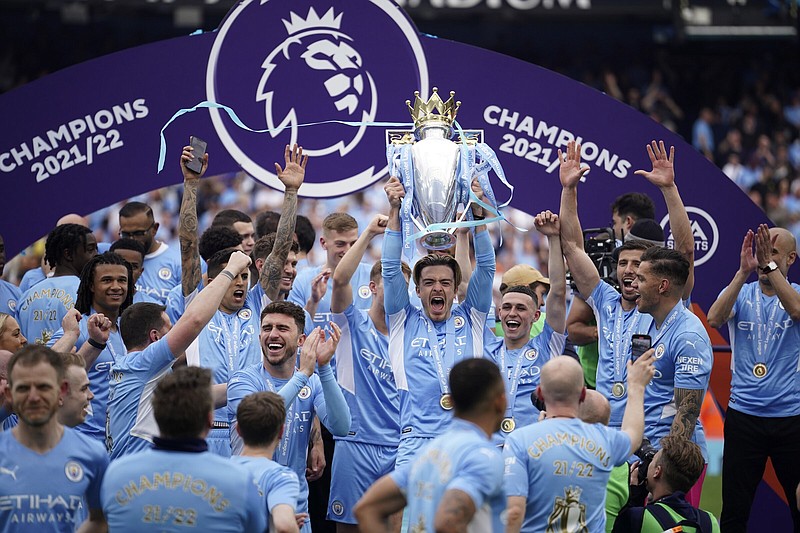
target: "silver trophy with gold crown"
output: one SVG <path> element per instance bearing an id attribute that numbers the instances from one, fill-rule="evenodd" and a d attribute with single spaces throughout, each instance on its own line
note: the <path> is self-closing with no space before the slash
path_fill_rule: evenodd
<path id="1" fill-rule="evenodd" d="M 455 93 L 451 91 L 448 101 L 441 100 L 437 88 L 433 88 L 430 99 L 425 101 L 420 98 L 420 93 L 416 91 L 413 106 L 410 100 L 405 101 L 414 121 L 414 131 L 388 130 L 387 134 L 392 172 L 402 180 L 406 191 L 401 212 L 403 231 L 407 241 L 416 239 L 426 250 L 442 250 L 450 248 L 456 243 L 455 233 L 459 205 L 465 205 L 468 197 L 469 181 L 464 190 L 464 180 L 459 179 L 462 156 L 462 144 L 467 143 L 475 144 L 481 141 L 482 131 L 470 130 L 460 130 L 456 133 L 453 126 L 461 101 L 454 101 Z"/>

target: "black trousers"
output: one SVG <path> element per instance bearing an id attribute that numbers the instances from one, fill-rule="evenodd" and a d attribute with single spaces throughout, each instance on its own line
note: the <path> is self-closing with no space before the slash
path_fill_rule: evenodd
<path id="1" fill-rule="evenodd" d="M 794 524 L 794 532 L 800 533 L 800 515 L 798 511 L 795 491 L 800 481 L 800 416 L 771 418 L 754 416 L 742 413 L 729 407 L 726 414 L 724 429 L 724 439 L 722 491 L 723 504 L 720 523 L 722 533 L 746 531 L 754 496 L 765 469 L 767 458 L 771 458 L 774 469 L 786 495 Z"/>

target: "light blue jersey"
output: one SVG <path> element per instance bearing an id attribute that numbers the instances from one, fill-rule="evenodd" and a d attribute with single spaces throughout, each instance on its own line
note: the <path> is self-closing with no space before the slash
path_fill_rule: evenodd
<path id="1" fill-rule="evenodd" d="M 235 456 L 230 460 L 241 465 L 250 472 L 258 489 L 266 508 L 267 524 L 269 524 L 271 515 L 277 505 L 289 505 L 293 512 L 296 509 L 299 495 L 299 482 L 296 474 L 290 469 L 264 457 Z"/>
<path id="2" fill-rule="evenodd" d="M 16 312 L 17 302 L 20 298 L 22 294 L 19 288 L 9 282 L 4 280 L 0 280 L 0 312 L 8 314 L 16 318 L 17 314 Z"/>
<path id="3" fill-rule="evenodd" d="M 90 404 L 90 412 L 83 424 L 79 424 L 75 429 L 98 440 L 104 445 L 106 444 L 107 408 L 110 385 L 111 370 L 114 363 L 121 360 L 126 356 L 127 352 L 119 331 L 119 320 L 117 320 L 117 329 L 110 332 L 106 348 L 102 350 L 95 361 L 87 371 L 90 383 L 90 389 L 94 397 Z M 80 332 L 75 345 L 76 349 L 80 349 L 88 340 L 88 317 L 97 311 L 91 309 L 89 314 L 84 314 L 78 324 Z M 59 329 L 47 345 L 51 346 L 63 336 L 63 329 Z"/>
<path id="4" fill-rule="evenodd" d="M 598 424 L 586 424 L 578 419 L 552 418 L 516 430 L 507 437 L 504 447 L 506 497 L 521 496 L 526 498 L 525 515 L 521 531 L 528 533 L 567 531 L 602 532 L 606 522 L 605 500 L 606 488 L 612 468 L 625 462 L 630 453 L 631 441 L 626 433 Z"/>
<path id="5" fill-rule="evenodd" d="M 251 393 L 268 391 L 277 392 L 283 397 L 286 404 L 287 412 L 284 434 L 274 455 L 274 460 L 280 464 L 289 467 L 297 476 L 300 483 L 300 501 L 297 512 L 307 512 L 308 487 L 305 475 L 308 447 L 312 422 L 315 414 L 334 436 L 346 436 L 349 430 L 350 420 L 350 411 L 329 365 L 320 366 L 318 372 L 309 378 L 298 371 L 290 380 L 273 378 L 264 367 L 262 362 L 234 374 L 228 385 L 227 394 L 228 419 L 231 425 L 231 444 L 234 453 L 238 453 L 242 446 L 235 429 L 235 419 L 238 406 L 242 399 Z"/>
<path id="6" fill-rule="evenodd" d="M 173 451 L 150 449 L 136 455 L 125 457 L 113 462 L 108 469 L 102 487 L 102 506 L 108 522 L 110 532 L 168 531 L 200 531 L 220 533 L 263 533 L 266 528 L 266 518 L 263 506 L 251 474 L 243 467 L 209 452 Z"/>
<path id="7" fill-rule="evenodd" d="M 333 320 L 341 329 L 341 338 L 335 355 L 337 362 L 337 379 L 349 407 L 352 419 L 348 436 L 342 439 L 369 444 L 388 446 L 397 446 L 400 438 L 399 413 L 399 397 L 388 356 L 388 337 L 376 330 L 366 310 L 358 310 L 352 304 L 342 313 L 334 313 Z"/>
<path id="8" fill-rule="evenodd" d="M 10 431 L 0 433 L 0 533 L 23 532 L 56 532 L 71 533 L 76 528 L 75 517 L 87 515 L 82 506 L 87 501 L 90 509 L 101 509 L 100 498 L 101 483 L 109 461 L 107 454 L 99 443 L 65 426 L 63 435 L 54 448 L 42 454 L 33 451 L 19 443 Z"/>
<path id="9" fill-rule="evenodd" d="M 178 284 L 168 292 L 165 305 L 166 309 L 165 311 L 170 319 L 171 323 L 175 324 L 185 312 L 188 298 L 189 302 L 193 296 L 197 294 L 196 290 L 190 297 L 184 297 L 183 292 L 182 285 Z"/>
<path id="10" fill-rule="evenodd" d="M 408 458 L 403 446 L 410 446 L 413 438 L 433 438 L 444 432 L 452 418 L 451 413 L 442 407 L 443 395 L 449 394 L 448 375 L 454 363 L 469 357 L 482 356 L 486 317 L 491 305 L 492 285 L 495 269 L 494 249 L 487 232 L 476 233 L 474 241 L 477 264 L 470 281 L 465 301 L 453 307 L 449 320 L 434 323 L 419 309 L 410 304 L 406 281 L 401 270 L 401 254 L 402 238 L 399 231 L 386 230 L 382 257 L 385 304 L 389 328 L 389 356 L 400 398 L 400 416 L 401 438 L 398 463 L 402 464 Z"/>
<path id="11" fill-rule="evenodd" d="M 499 450 L 494 446 L 479 427 L 462 419 L 454 419 L 446 433 L 431 442 L 421 450 L 413 462 L 395 470 L 390 476 L 407 499 L 406 513 L 412 531 L 433 531 L 436 511 L 446 491 L 457 490 L 464 492 L 471 498 L 476 510 L 467 531 L 501 533 L 505 530 L 500 517 L 506 507 L 506 498 L 503 487 L 503 460 Z"/>
<path id="12" fill-rule="evenodd" d="M 108 407 L 107 447 L 110 451 L 112 461 L 122 456 L 142 451 L 150 447 L 154 436 L 160 435 L 154 418 L 151 401 L 152 396 L 158 383 L 171 369 L 175 359 L 169 348 L 166 336 L 140 351 L 130 352 L 112 366 Z"/>
<path id="13" fill-rule="evenodd" d="M 360 263 L 353 274 L 351 282 L 353 297 L 353 305 L 359 309 L 367 309 L 371 306 L 372 295 L 369 289 L 369 276 L 371 269 L 371 265 Z M 304 309 L 311 294 L 311 281 L 325 267 L 323 266 L 308 268 L 299 271 L 287 298 L 287 301 L 294 303 Z M 333 320 L 330 310 L 330 302 L 333 284 L 333 279 L 328 280 L 328 289 L 318 304 L 316 312 L 313 318 L 313 327 L 329 328 L 329 321 Z"/>
<path id="14" fill-rule="evenodd" d="M 35 343 L 46 345 L 54 333 L 61 328 L 61 322 L 67 311 L 74 307 L 80 280 L 78 276 L 67 275 L 65 276 L 51 277 L 41 281 L 22 295 L 17 303 L 17 318 L 23 334 L 31 344 Z"/>
<path id="15" fill-rule="evenodd" d="M 521 349 L 505 350 L 504 339 L 496 337 L 491 329 L 486 330 L 485 356 L 499 366 L 505 382 L 508 404 L 505 418 L 513 420 L 513 425 L 508 425 L 495 435 L 494 442 L 500 446 L 509 432 L 503 429 L 512 429 L 534 423 L 538 420 L 539 412 L 531 401 L 531 395 L 539 384 L 541 367 L 552 358 L 563 354 L 566 335 L 554 331 L 547 322 L 539 335 L 530 339 Z"/>
<path id="16" fill-rule="evenodd" d="M 171 247 L 165 243 L 161 243 L 159 249 L 145 256 L 143 264 L 144 270 L 136 284 L 136 290 L 142 301 L 166 305 L 167 297 L 171 288 L 181 284 L 181 259 L 178 247 Z"/>
<path id="17" fill-rule="evenodd" d="M 777 296 L 765 296 L 761 290 L 758 281 L 744 285 L 739 294 L 733 309 L 733 316 L 728 323 L 732 352 L 731 366 L 732 370 L 731 393 L 729 407 L 749 415 L 763 417 L 786 417 L 800 415 L 800 328 L 794 323 Z M 800 293 L 800 285 L 792 283 L 792 288 Z"/>
<path id="18" fill-rule="evenodd" d="M 626 383 L 627 374 L 626 365 L 630 358 L 631 335 L 643 317 L 636 308 L 629 311 L 624 311 L 621 304 L 621 294 L 606 282 L 600 281 L 586 301 L 593 310 L 597 322 L 598 334 L 598 356 L 596 382 L 596 390 L 609 400 L 611 407 L 610 427 L 620 428 L 625 408 L 626 395 L 613 395 L 614 385 Z"/>
<path id="19" fill-rule="evenodd" d="M 21 293 L 25 293 L 29 289 L 47 277 L 44 273 L 41 267 L 29 270 L 24 274 L 19 287 Z"/>
<path id="20" fill-rule="evenodd" d="M 674 389 L 703 390 L 703 395 L 708 386 L 713 360 L 713 354 L 709 337 L 700 319 L 685 307 L 682 302 L 678 302 L 668 315 L 660 329 L 656 328 L 651 315 L 643 315 L 637 329 L 632 332 L 650 335 L 655 352 L 655 374 L 645 391 L 644 401 L 645 419 L 644 434 L 656 448 L 661 438 L 669 434 L 676 412 Z M 705 438 L 701 423 L 698 417 L 692 439 L 702 450 L 704 458 L 708 460 Z"/>
<path id="21" fill-rule="evenodd" d="M 229 314 L 217 310 L 209 322 L 186 351 L 187 365 L 207 368 L 212 371 L 213 384 L 226 384 L 234 373 L 260 363 L 262 354 L 259 339 L 259 321 L 249 307 L 242 307 L 237 313 Z M 228 423 L 228 409 L 224 406 L 214 412 L 214 421 Z"/>

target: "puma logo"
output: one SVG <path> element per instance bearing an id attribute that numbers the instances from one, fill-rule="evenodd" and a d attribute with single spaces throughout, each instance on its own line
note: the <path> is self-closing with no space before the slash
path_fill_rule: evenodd
<path id="1" fill-rule="evenodd" d="M 0 467 L 0 475 L 4 475 L 2 474 L 8 475 L 14 479 L 14 481 L 17 481 L 16 475 L 16 471 L 17 471 L 19 467 L 17 466 L 12 470 L 4 467 Z"/>

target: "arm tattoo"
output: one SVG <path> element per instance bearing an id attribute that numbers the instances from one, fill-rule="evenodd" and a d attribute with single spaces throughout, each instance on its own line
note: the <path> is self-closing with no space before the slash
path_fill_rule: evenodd
<path id="1" fill-rule="evenodd" d="M 200 282 L 201 276 L 198 237 L 197 196 L 198 180 L 184 181 L 184 192 L 180 210 L 179 227 L 179 238 L 181 253 L 182 277 L 182 295 L 187 296 L 196 289 Z"/>
<path id="2" fill-rule="evenodd" d="M 449 531 L 467 531 L 467 527 L 472 519 L 475 512 L 475 507 L 470 497 L 465 493 L 459 490 L 447 490 L 444 495 L 436 514 L 436 523 L 442 523 L 449 524 L 451 528 Z"/>
<path id="3" fill-rule="evenodd" d="M 688 439 L 692 437 L 697 419 L 699 415 L 703 399 L 703 390 L 693 390 L 676 388 L 674 391 L 674 399 L 677 411 L 671 429 L 670 434 L 682 436 Z"/>
<path id="4" fill-rule="evenodd" d="M 279 221 L 274 245 L 261 270 L 259 281 L 266 295 L 273 301 L 278 299 L 280 285 L 283 269 L 292 245 L 295 230 L 297 207 L 297 191 L 287 191 L 285 193 L 282 212 Z"/>

